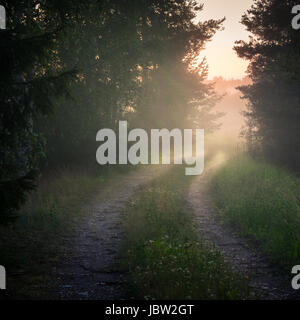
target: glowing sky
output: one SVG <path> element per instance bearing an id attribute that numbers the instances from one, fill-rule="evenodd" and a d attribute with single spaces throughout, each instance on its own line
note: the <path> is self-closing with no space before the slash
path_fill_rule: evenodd
<path id="1" fill-rule="evenodd" d="M 204 4 L 204 10 L 198 14 L 197 20 L 203 21 L 209 19 L 217 19 L 226 17 L 226 21 L 224 23 L 225 30 L 217 32 L 212 41 L 207 44 L 205 51 L 202 52 L 201 57 L 206 56 L 209 66 L 209 79 L 210 79 L 216 76 L 222 76 L 225 78 L 242 78 L 245 74 L 248 62 L 238 58 L 233 50 L 234 42 L 237 40 L 248 40 L 248 34 L 243 25 L 239 23 L 242 15 L 250 7 L 254 0 L 198 0 L 198 2 Z"/>

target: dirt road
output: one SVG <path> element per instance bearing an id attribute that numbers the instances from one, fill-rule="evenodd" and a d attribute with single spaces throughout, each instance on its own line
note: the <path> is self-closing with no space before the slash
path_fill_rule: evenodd
<path id="1" fill-rule="evenodd" d="M 250 279 L 250 286 L 258 293 L 258 298 L 271 300 L 276 299 L 292 299 L 297 298 L 295 291 L 291 287 L 291 275 L 286 272 L 284 273 L 275 266 L 270 264 L 265 256 L 261 252 L 250 240 L 236 236 L 234 230 L 227 226 L 221 224 L 215 213 L 216 211 L 209 195 L 208 188 L 209 181 L 214 171 L 222 162 L 226 160 L 224 155 L 218 153 L 207 166 L 204 174 L 195 178 L 190 186 L 188 194 L 188 203 L 189 207 L 194 213 L 197 227 L 199 231 L 208 242 L 217 246 L 222 252 L 227 262 L 231 264 L 236 271 Z"/>
<path id="2" fill-rule="evenodd" d="M 150 166 L 130 173 L 122 178 L 116 185 L 115 181 L 108 187 L 110 191 L 105 197 L 101 196 L 97 197 L 84 223 L 79 226 L 69 240 L 69 250 L 64 261 L 52 270 L 52 286 L 50 296 L 56 299 L 80 299 L 84 300 L 95 299 L 103 300 L 122 299 L 127 299 L 123 286 L 124 276 L 120 267 L 119 251 L 123 236 L 121 221 L 122 212 L 136 192 L 143 185 L 160 175 L 164 170 L 161 166 Z M 275 266 L 270 264 L 259 248 L 254 247 L 248 239 L 238 237 L 231 228 L 221 224 L 218 218 L 208 191 L 208 184 L 213 172 L 222 162 L 226 160 L 223 154 L 218 154 L 206 165 L 206 169 L 203 175 L 195 177 L 189 188 L 187 199 L 189 208 L 194 215 L 197 227 L 204 238 L 209 243 L 217 246 L 223 253 L 226 260 L 237 272 L 250 279 L 250 284 L 259 299 L 290 299 L 296 298 L 295 293 L 291 288 L 291 279 L 290 274 L 284 273 Z"/>
<path id="3" fill-rule="evenodd" d="M 111 189 L 104 199 L 101 194 L 90 209 L 92 211 L 69 239 L 69 249 L 63 262 L 52 270 L 52 286 L 50 294 L 51 298 L 56 299 L 82 299 L 86 300 L 91 299 L 107 300 L 116 299 L 125 299 L 126 295 L 122 287 L 123 275 L 120 269 L 119 251 L 123 235 L 121 223 L 121 216 L 124 209 L 137 190 L 143 185 L 159 175 L 163 170 L 161 166 L 149 166 L 134 171 L 121 178 L 116 185 L 115 180 L 113 186 L 106 186 Z"/>

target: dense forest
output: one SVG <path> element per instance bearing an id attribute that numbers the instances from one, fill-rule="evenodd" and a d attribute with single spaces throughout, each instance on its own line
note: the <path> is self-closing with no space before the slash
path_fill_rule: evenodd
<path id="1" fill-rule="evenodd" d="M 211 20 L 194 24 L 193 19 L 202 6 L 193 1 L 144 1 L 1 1 L 7 12 L 7 30 L 1 30 L 1 115 L 1 177 L 1 217 L 12 214 L 24 202 L 26 193 L 34 188 L 35 178 L 39 171 L 66 165 L 79 164 L 92 167 L 95 162 L 95 135 L 100 128 L 115 128 L 119 120 L 127 120 L 130 126 L 142 128 L 192 128 L 196 126 L 209 130 L 213 128 L 219 115 L 212 112 L 213 104 L 217 97 L 213 90 L 213 86 L 204 82 L 207 74 L 207 67 L 204 60 L 198 65 L 194 64 L 195 59 L 217 30 L 221 28 L 222 20 Z"/>
<path id="2" fill-rule="evenodd" d="M 214 34 L 223 30 L 226 18 L 202 19 L 206 4 L 191 0 L 0 0 L 0 299 L 109 300 L 277 300 L 300 299 L 300 208 L 299 199 L 300 143 L 298 137 L 300 98 L 300 31 L 294 27 L 296 0 L 253 0 L 249 8 L 241 17 L 240 24 L 249 34 L 248 40 L 236 40 L 232 52 L 249 63 L 247 71 L 238 79 L 226 79 L 221 75 L 211 79 L 206 58 L 201 60 L 207 43 L 214 40 Z M 175 150 L 181 149 L 187 140 L 177 143 L 169 130 L 168 150 L 171 163 L 153 165 L 99 165 L 96 160 L 99 129 L 113 129 L 119 139 L 119 121 L 127 121 L 129 130 L 139 127 L 149 133 L 153 129 L 200 129 L 188 132 L 196 144 L 187 150 L 199 156 L 205 165 L 204 171 L 194 176 L 186 175 L 181 161 L 176 162 Z M 226 4 L 233 10 L 240 1 L 227 0 Z M 203 128 L 206 136 L 197 144 L 197 135 Z M 157 146 L 155 156 L 162 159 L 164 154 Z M 123 155 L 133 139 L 116 155 Z M 116 312 L 114 308 L 105 310 L 105 316 Z M 228 63 L 220 51 L 220 58 L 224 64 Z M 217 1 L 209 0 L 218 8 Z"/>
<path id="3" fill-rule="evenodd" d="M 258 154 L 262 152 L 267 159 L 297 171 L 299 171 L 299 152 L 300 148 L 298 136 L 299 116 L 299 80 L 298 63 L 300 51 L 300 33 L 292 27 L 291 22 L 294 15 L 291 14 L 293 7 L 297 5 L 297 1 L 263 0 L 256 0 L 253 5 L 243 16 L 241 22 L 252 35 L 249 41 L 237 41 L 235 49 L 239 57 L 249 60 L 250 64 L 247 72 L 253 84 L 241 87 L 241 91 L 248 102 L 248 110 L 245 114 L 247 121 L 247 126 L 245 134 L 248 140 L 249 146 L 253 153 Z"/>

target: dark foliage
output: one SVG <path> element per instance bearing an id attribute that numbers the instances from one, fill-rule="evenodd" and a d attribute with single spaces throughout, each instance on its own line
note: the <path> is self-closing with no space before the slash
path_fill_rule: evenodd
<path id="1" fill-rule="evenodd" d="M 256 0 L 251 8 L 242 18 L 242 22 L 253 35 L 248 42 L 240 41 L 236 43 L 235 49 L 239 56 L 250 61 L 248 72 L 253 84 L 239 88 L 249 102 L 247 115 L 248 125 L 245 131 L 251 150 L 256 153 L 261 151 L 269 159 L 298 171 L 300 170 L 300 143 L 298 131 L 300 120 L 300 93 L 299 89 L 300 81 L 299 65 L 300 57 L 300 32 L 293 29 L 291 23 L 293 16 L 291 12 L 294 5 L 298 4 L 297 1 L 281 0 Z"/>
<path id="2" fill-rule="evenodd" d="M 71 74 L 56 70 L 54 66 L 54 57 L 52 52 L 58 32 L 59 25 L 50 25 L 40 8 L 41 1 L 10 1 L 2 2 L 7 11 L 7 30 L 1 30 L 0 37 L 0 63 L 1 67 L 0 80 L 0 155 L 1 217 L 9 215 L 23 203 L 27 192 L 33 189 L 35 174 L 39 160 L 43 154 L 44 141 L 39 133 L 34 127 L 35 118 L 40 114 L 48 114 L 53 110 L 52 97 L 66 93 L 65 81 Z"/>
<path id="3" fill-rule="evenodd" d="M 0 181 L 0 212 L 3 214 L 0 214 L 0 223 L 3 224 L 13 221 L 16 216 L 15 211 L 20 208 L 21 205 L 25 203 L 27 193 L 35 189 L 36 186 L 35 181 L 37 173 L 33 170 L 23 176 L 14 180 L 4 181 Z"/>
<path id="4" fill-rule="evenodd" d="M 219 115 L 212 113 L 213 102 L 217 99 L 212 86 L 204 83 L 207 69 L 205 62 L 191 68 L 194 59 L 221 26 L 222 20 L 211 20 L 196 24 L 192 22 L 196 13 L 202 9 L 194 1 L 144 0 L 96 1 L 92 0 L 78 1 L 73 0 L 55 1 L 10 1 L 1 2 L 7 9 L 8 29 L 0 33 L 0 61 L 1 65 L 0 86 L 0 126 L 1 130 L 0 153 L 1 212 L 2 216 L 17 209 L 24 201 L 26 193 L 33 188 L 34 178 L 33 172 L 39 167 L 45 170 L 72 164 L 95 165 L 96 131 L 105 127 L 116 129 L 119 120 L 128 120 L 130 125 L 147 128 L 169 128 L 200 125 L 208 130 L 214 129 Z"/>
<path id="5" fill-rule="evenodd" d="M 191 21 L 200 9 L 193 1 L 157 1 L 149 0 L 141 1 L 124 0 L 120 1 L 86 1 L 86 10 L 81 10 L 79 16 L 73 17 L 68 16 L 68 25 L 63 36 L 57 42 L 58 59 L 65 68 L 72 68 L 76 66 L 79 70 L 76 81 L 71 84 L 71 94 L 73 99 L 57 99 L 55 115 L 41 119 L 38 124 L 47 141 L 47 165 L 51 167 L 63 164 L 76 163 L 87 165 L 93 165 L 95 161 L 95 136 L 98 129 L 106 127 L 117 129 L 118 120 L 128 120 L 130 127 L 155 128 L 194 127 L 196 124 L 208 130 L 216 127 L 215 122 L 220 116 L 211 112 L 216 97 L 211 86 L 204 83 L 206 72 L 206 66 L 204 62 L 192 70 L 189 66 L 205 44 L 220 27 L 221 21 L 212 20 L 196 24 Z"/>

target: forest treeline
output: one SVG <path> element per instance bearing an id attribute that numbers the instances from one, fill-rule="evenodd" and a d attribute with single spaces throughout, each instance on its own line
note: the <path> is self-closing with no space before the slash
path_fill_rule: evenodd
<path id="1" fill-rule="evenodd" d="M 248 109 L 245 113 L 247 124 L 244 133 L 247 138 L 250 152 L 256 155 L 263 155 L 266 159 L 299 172 L 300 168 L 299 158 L 300 154 L 299 126 L 300 120 L 300 74 L 299 70 L 300 52 L 300 31 L 292 28 L 292 8 L 300 1 L 280 0 L 255 0 L 252 6 L 243 16 L 241 22 L 251 34 L 250 41 L 240 41 L 236 43 L 235 49 L 239 57 L 249 60 L 248 74 L 251 80 L 251 84 L 240 88 L 248 105 Z"/>
<path id="2" fill-rule="evenodd" d="M 27 192 L 34 188 L 38 172 L 67 165 L 78 165 L 91 166 L 95 164 L 96 134 L 100 128 L 117 129 L 118 120 L 127 120 L 130 127 L 149 128 L 203 128 L 207 131 L 215 129 L 219 115 L 212 110 L 214 104 L 219 98 L 210 82 L 205 81 L 208 68 L 204 60 L 197 64 L 197 58 L 204 46 L 222 26 L 222 20 L 211 20 L 195 23 L 194 17 L 204 8 L 195 1 L 175 0 L 84 0 L 40 0 L 22 1 L 11 0 L 0 2 L 6 8 L 7 30 L 0 30 L 0 132 L 0 211 L 2 217 L 11 214 L 25 201 Z M 252 6 L 244 15 L 241 22 L 252 35 L 249 41 L 237 41 L 235 49 L 240 57 L 249 60 L 248 75 L 252 83 L 240 88 L 249 107 L 245 113 L 247 124 L 244 133 L 247 138 L 250 151 L 254 154 L 263 154 L 266 158 L 299 171 L 300 142 L 298 138 L 299 110 L 299 82 L 300 32 L 291 27 L 291 9 L 298 1 L 282 0 L 255 0 Z"/>
<path id="3" fill-rule="evenodd" d="M 205 82 L 207 67 L 205 60 L 195 65 L 196 58 L 204 46 L 221 26 L 223 20 L 211 20 L 194 24 L 195 15 L 203 8 L 194 1 L 174 0 L 120 0 L 116 1 L 74 0 L 42 0 L 22 1 L 11 0 L 0 2 L 5 7 L 7 16 L 7 29 L 0 32 L 0 59 L 1 63 L 0 86 L 0 125 L 1 129 L 0 144 L 0 211 L 2 216 L 12 213 L 25 201 L 27 192 L 34 188 L 38 171 L 66 165 L 79 165 L 90 166 L 95 163 L 96 133 L 101 128 L 116 128 L 119 120 L 127 120 L 130 127 L 148 128 L 200 127 L 209 130 L 215 127 L 218 114 L 212 112 L 213 103 L 217 98 L 212 85 Z"/>

